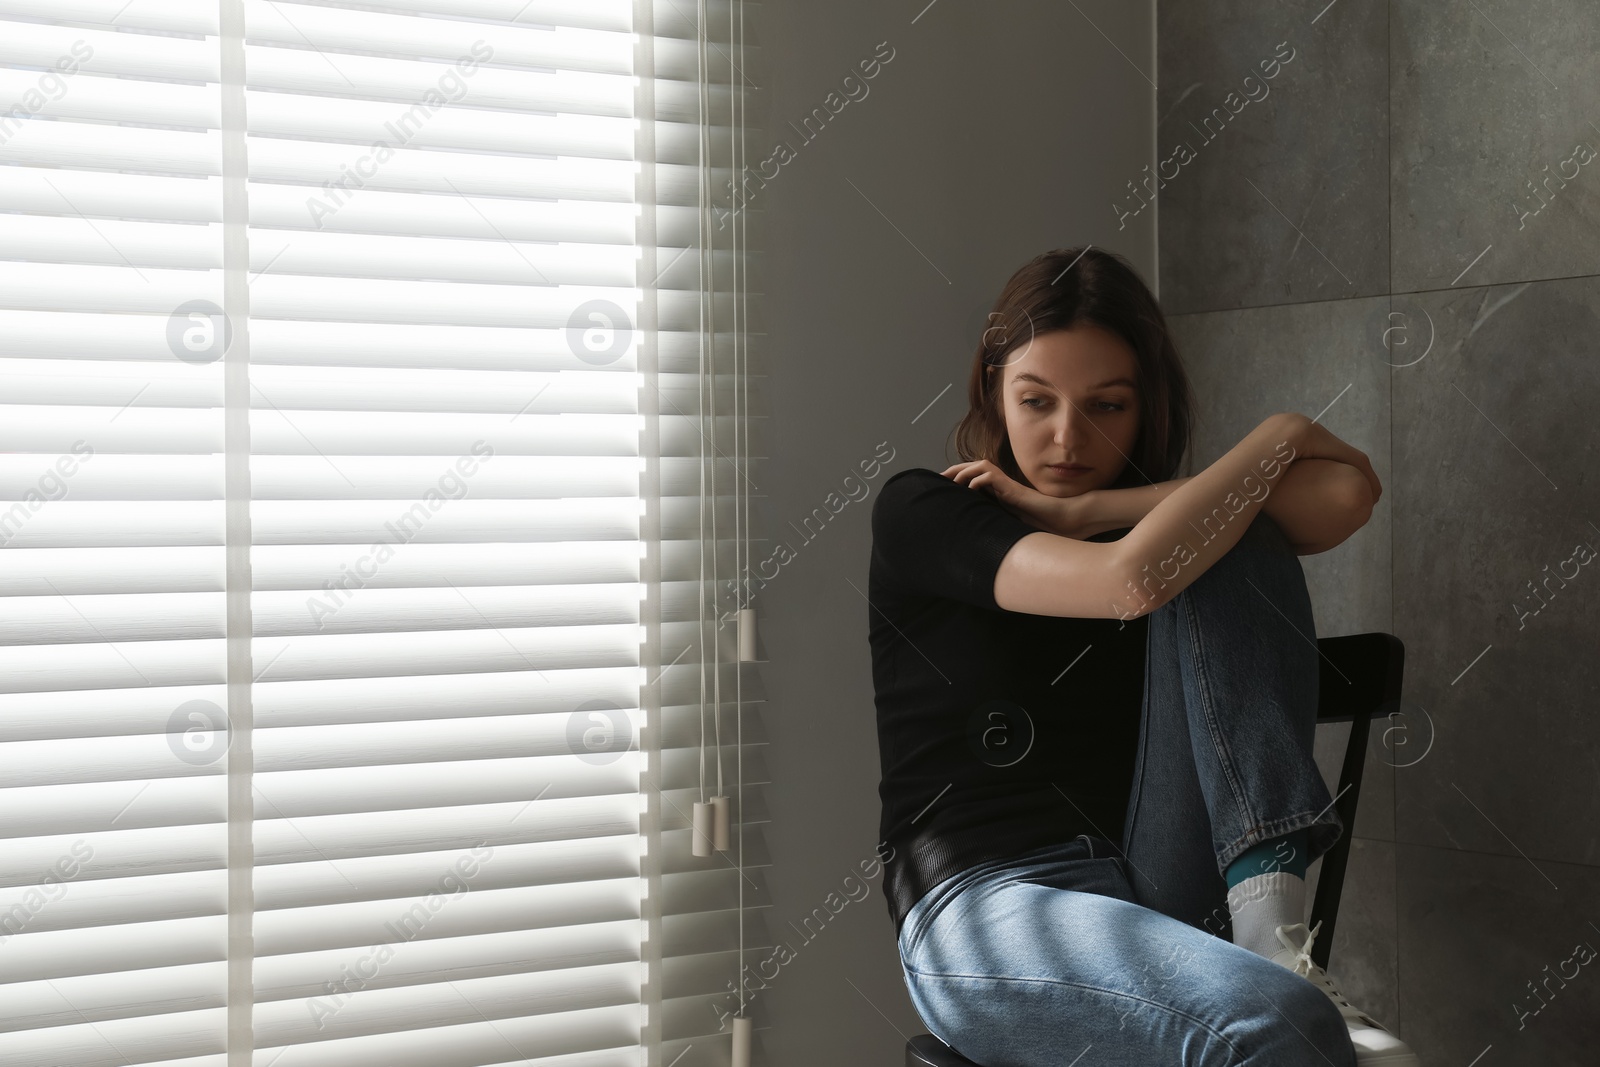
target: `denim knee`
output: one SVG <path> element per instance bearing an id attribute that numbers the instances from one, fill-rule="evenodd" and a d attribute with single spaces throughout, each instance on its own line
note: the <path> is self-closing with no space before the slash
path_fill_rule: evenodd
<path id="1" fill-rule="evenodd" d="M 1355 1053 L 1347 1025 L 1334 1002 L 1320 989 L 1301 976 L 1273 964 L 1282 974 L 1275 974 L 1267 985 L 1258 988 L 1269 1000 L 1262 1012 L 1256 1013 L 1252 1025 L 1264 1039 L 1253 1042 L 1260 1051 L 1260 1058 L 1252 1057 L 1248 1062 L 1266 1067 L 1330 1063 L 1335 1067 L 1356 1067 Z"/>
<path id="2" fill-rule="evenodd" d="M 1286 535 L 1278 524 L 1265 510 L 1260 510 L 1240 538 L 1239 545 L 1247 544 L 1293 556 L 1294 550 Z"/>

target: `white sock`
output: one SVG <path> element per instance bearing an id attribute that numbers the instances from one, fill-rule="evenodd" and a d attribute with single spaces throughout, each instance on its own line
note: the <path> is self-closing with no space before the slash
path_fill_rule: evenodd
<path id="1" fill-rule="evenodd" d="M 1233 943 L 1268 958 L 1284 947 L 1275 935 L 1277 927 L 1303 922 L 1306 891 L 1305 879 L 1285 871 L 1274 872 L 1249 877 L 1228 890 L 1227 899 L 1232 921 Z"/>

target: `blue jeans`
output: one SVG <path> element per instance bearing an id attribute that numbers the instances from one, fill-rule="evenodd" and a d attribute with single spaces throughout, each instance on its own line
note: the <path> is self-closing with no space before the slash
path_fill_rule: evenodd
<path id="1" fill-rule="evenodd" d="M 1224 871 L 1249 846 L 1305 827 L 1309 863 L 1331 848 L 1344 828 L 1312 755 L 1320 668 L 1311 606 L 1299 560 L 1276 523 L 1260 512 L 1234 547 L 1180 594 L 1150 614 L 1139 747 L 1121 842 L 1093 835 L 966 869 L 929 890 L 906 915 L 898 945 L 906 984 L 916 1010 L 935 1036 L 984 1067 L 1062 1067 L 1087 1051 L 1080 1067 L 1355 1067 L 1347 1027 L 1332 1001 L 1304 977 L 1232 943 Z"/>

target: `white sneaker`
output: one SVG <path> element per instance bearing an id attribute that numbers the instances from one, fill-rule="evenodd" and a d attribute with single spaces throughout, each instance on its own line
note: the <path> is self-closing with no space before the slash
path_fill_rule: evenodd
<path id="1" fill-rule="evenodd" d="M 1421 1067 L 1420 1060 L 1405 1043 L 1388 1031 L 1368 1015 L 1351 1005 L 1325 970 L 1313 962 L 1310 952 L 1321 922 L 1309 930 L 1303 922 L 1276 928 L 1276 937 L 1284 947 L 1270 956 L 1271 960 L 1306 978 L 1323 991 L 1338 1008 L 1347 1024 L 1359 1067 Z"/>

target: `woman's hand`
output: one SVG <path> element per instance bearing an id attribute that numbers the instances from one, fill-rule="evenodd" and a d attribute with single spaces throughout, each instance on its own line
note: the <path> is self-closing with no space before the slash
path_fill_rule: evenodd
<path id="1" fill-rule="evenodd" d="M 1044 494 L 1011 478 L 994 463 L 986 459 L 955 464 L 941 473 L 960 484 L 985 491 L 1010 512 L 1036 528 L 1063 536 L 1076 537 L 1075 527 L 1086 517 L 1089 493 L 1069 498 L 1059 498 Z"/>

